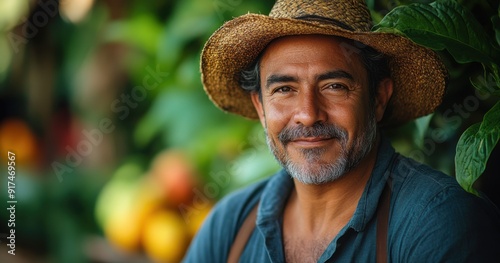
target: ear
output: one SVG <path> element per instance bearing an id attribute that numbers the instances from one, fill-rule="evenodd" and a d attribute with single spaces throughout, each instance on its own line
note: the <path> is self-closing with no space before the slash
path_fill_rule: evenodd
<path id="1" fill-rule="evenodd" d="M 258 92 L 251 92 L 251 94 L 250 94 L 252 102 L 257 112 L 261 123 L 263 127 L 266 127 L 265 122 L 265 114 L 261 98 L 260 97 Z"/>
<path id="2" fill-rule="evenodd" d="M 377 88 L 377 91 L 375 101 L 375 110 L 377 122 L 380 122 L 384 115 L 385 111 L 385 110 L 392 95 L 393 91 L 393 83 L 392 79 L 388 78 L 386 78 L 381 81 L 380 82 Z"/>

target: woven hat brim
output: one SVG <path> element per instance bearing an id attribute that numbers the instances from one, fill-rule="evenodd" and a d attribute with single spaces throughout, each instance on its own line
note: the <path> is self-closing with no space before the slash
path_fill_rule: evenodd
<path id="1" fill-rule="evenodd" d="M 294 35 L 319 34 L 337 36 L 355 40 L 367 45 L 384 54 L 388 57 L 391 76 L 394 82 L 394 89 L 393 94 L 381 123 L 387 126 L 394 126 L 433 112 L 441 102 L 445 92 L 447 77 L 447 70 L 435 53 L 431 50 L 416 44 L 407 38 L 394 34 L 379 32 L 354 32 L 345 30 L 334 25 L 328 25 L 321 23 L 285 18 L 275 18 L 263 15 L 253 14 L 247 14 L 227 22 L 214 33 L 206 43 L 201 56 L 201 63 L 202 81 L 206 92 L 215 105 L 225 111 L 240 115 L 252 119 L 257 119 L 258 115 L 251 101 L 249 93 L 243 90 L 239 85 L 238 80 L 240 72 L 251 64 L 272 40 L 280 37 Z"/>

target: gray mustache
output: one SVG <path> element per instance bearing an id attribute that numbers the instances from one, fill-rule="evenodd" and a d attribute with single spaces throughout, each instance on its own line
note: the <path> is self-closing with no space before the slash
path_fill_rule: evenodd
<path id="1" fill-rule="evenodd" d="M 348 138 L 347 131 L 337 125 L 328 123 L 318 122 L 312 126 L 308 127 L 301 125 L 290 127 L 286 127 L 279 133 L 278 138 L 281 142 L 285 145 L 291 141 L 300 138 L 314 137 L 325 138 L 339 139 L 342 143 L 346 143 Z"/>

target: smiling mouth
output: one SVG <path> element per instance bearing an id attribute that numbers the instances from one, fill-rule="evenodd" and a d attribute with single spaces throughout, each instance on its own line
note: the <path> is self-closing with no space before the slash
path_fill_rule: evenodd
<path id="1" fill-rule="evenodd" d="M 330 142 L 330 141 L 336 139 L 332 137 L 305 137 L 303 138 L 298 138 L 291 141 L 290 142 L 301 146 L 304 147 L 315 147 L 322 146 L 325 144 Z"/>

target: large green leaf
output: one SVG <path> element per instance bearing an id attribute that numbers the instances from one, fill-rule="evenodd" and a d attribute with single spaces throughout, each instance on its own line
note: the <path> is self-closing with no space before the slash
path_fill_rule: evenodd
<path id="1" fill-rule="evenodd" d="M 456 179 L 463 188 L 469 192 L 478 194 L 473 188 L 473 184 L 483 172 L 486 166 L 486 164 L 491 153 L 500 139 L 500 101 L 484 115 L 483 122 L 472 125 L 461 136 L 457 145 L 455 161 L 456 171 Z"/>
<path id="2" fill-rule="evenodd" d="M 405 35 L 417 43 L 435 50 L 440 50 L 447 49 L 457 62 L 461 63 L 474 62 L 478 62 L 489 64 L 499 59 L 498 51 L 492 46 L 492 42 L 490 38 L 479 23 L 469 11 L 454 1 L 450 0 L 439 0 L 429 4 L 424 4 L 418 3 L 405 6 L 401 6 L 394 9 L 383 18 L 381 22 L 374 27 L 375 30 L 381 32 L 388 32 Z"/>

